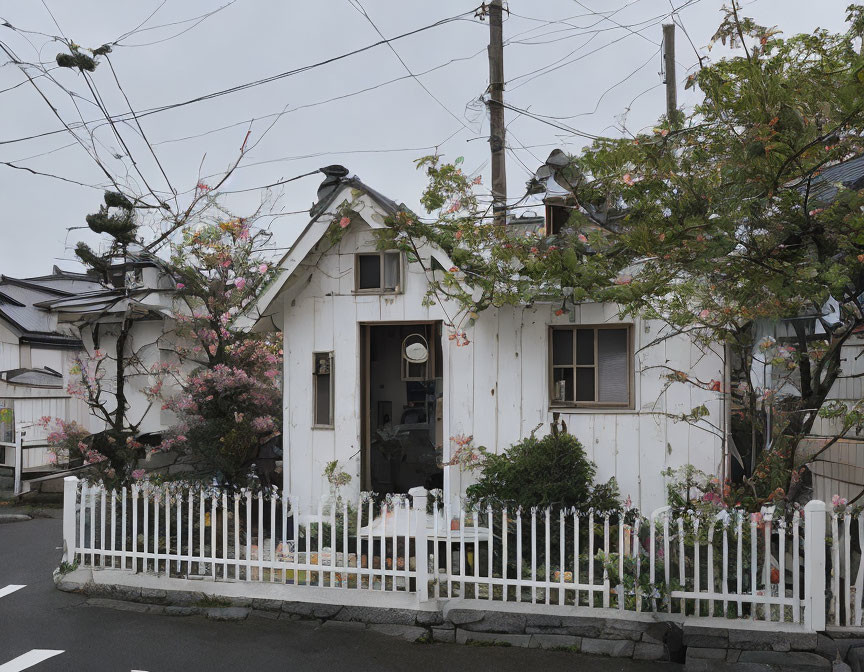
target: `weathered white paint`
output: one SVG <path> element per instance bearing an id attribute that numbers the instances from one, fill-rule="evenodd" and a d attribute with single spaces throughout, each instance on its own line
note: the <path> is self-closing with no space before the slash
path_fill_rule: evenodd
<path id="1" fill-rule="evenodd" d="M 294 252 L 282 267 L 294 270 L 282 289 L 282 304 L 272 312 L 284 319 L 284 334 L 286 490 L 310 505 L 328 491 L 322 473 L 326 462 L 337 458 L 354 478 L 348 490 L 360 490 L 361 398 L 359 323 L 443 320 L 445 457 L 451 435 L 474 435 L 476 443 L 500 453 L 538 427 L 545 434 L 552 419 L 548 389 L 548 325 L 569 323 L 569 315 L 554 316 L 555 306 L 504 307 L 483 312 L 475 326 L 467 329 L 471 344 L 460 348 L 448 339 L 447 326 L 456 310 L 452 305 L 423 306 L 428 281 L 419 263 L 408 264 L 403 293 L 396 295 L 354 295 L 354 253 L 375 250 L 376 242 L 370 227 L 381 227 L 373 216 L 377 206 L 369 204 L 363 222 L 355 221 L 335 246 L 323 234 L 331 219 L 324 215 L 306 232 L 319 242 L 298 241 L 297 249 L 308 250 L 301 260 Z M 664 334 L 662 322 L 635 320 L 635 407 L 631 410 L 572 410 L 560 416 L 597 464 L 597 479 L 617 478 L 622 495 L 644 510 L 651 510 L 666 501 L 662 469 L 689 463 L 710 473 L 719 473 L 721 442 L 717 435 L 673 420 L 666 414 L 684 414 L 705 403 L 715 424 L 721 424 L 721 396 L 681 382 L 667 387 L 664 377 L 672 367 L 704 381 L 723 378 L 722 356 L 701 350 L 683 337 L 673 337 L 641 350 Z M 334 351 L 335 423 L 334 429 L 312 429 L 312 352 Z M 614 305 L 587 304 L 577 307 L 574 324 L 605 324 L 619 322 Z M 470 482 L 470 475 L 448 467 L 445 488 L 456 495 Z M 429 246 L 420 249 L 421 257 L 428 265 Z"/>
<path id="2" fill-rule="evenodd" d="M 20 357 L 19 336 L 15 333 L 0 320 L 0 371 L 10 370 L 20 367 Z"/>
<path id="3" fill-rule="evenodd" d="M 61 349 L 36 346 L 31 346 L 31 367 L 36 369 L 43 368 L 48 368 L 61 373 L 63 372 L 63 362 L 66 351 Z"/>

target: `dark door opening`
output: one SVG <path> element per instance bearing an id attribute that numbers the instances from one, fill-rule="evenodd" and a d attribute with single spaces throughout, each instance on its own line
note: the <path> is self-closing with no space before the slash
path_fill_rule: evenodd
<path id="1" fill-rule="evenodd" d="M 423 486 L 428 489 L 443 487 L 443 472 L 440 465 L 443 443 L 443 373 L 440 322 L 361 325 L 364 359 L 363 393 L 364 455 L 364 487 L 379 494 L 406 493 L 412 487 Z"/>

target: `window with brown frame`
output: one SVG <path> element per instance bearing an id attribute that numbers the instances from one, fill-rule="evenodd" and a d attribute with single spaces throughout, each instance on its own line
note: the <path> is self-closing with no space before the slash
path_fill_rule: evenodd
<path id="1" fill-rule="evenodd" d="M 365 293 L 396 293 L 401 291 L 401 274 L 402 269 L 401 254 L 397 251 L 384 251 L 386 252 L 362 253 L 355 254 L 355 291 Z"/>
<path id="2" fill-rule="evenodd" d="M 550 398 L 552 406 L 630 408 L 632 403 L 632 330 L 630 325 L 550 326 Z"/>
<path id="3" fill-rule="evenodd" d="M 560 235 L 570 219 L 571 209 L 565 206 L 546 203 L 546 236 Z"/>
<path id="4" fill-rule="evenodd" d="M 333 352 L 315 352 L 313 356 L 313 383 L 314 405 L 314 418 L 313 427 L 333 427 L 334 401 L 333 370 Z"/>

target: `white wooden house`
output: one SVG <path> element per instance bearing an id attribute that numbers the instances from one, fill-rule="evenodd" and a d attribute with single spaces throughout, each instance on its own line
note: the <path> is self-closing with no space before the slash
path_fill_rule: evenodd
<path id="1" fill-rule="evenodd" d="M 14 467 L 16 441 L 22 445 L 21 472 L 24 480 L 56 471 L 46 439 L 50 430 L 38 425 L 41 417 L 76 421 L 91 432 L 101 431 L 105 424 L 84 402 L 66 391 L 70 382 L 78 382 L 80 375 L 70 371 L 78 358 L 87 363 L 96 348 L 113 353 L 118 324 L 127 312 L 135 317 L 125 351 L 131 362 L 126 374 L 127 420 L 138 425 L 138 434 L 153 443 L 177 418 L 149 398 L 144 390 L 154 384 L 149 372 L 155 365 L 166 362 L 177 363 L 173 325 L 174 281 L 166 274 L 159 260 L 140 249 L 131 249 L 124 259 L 114 259 L 106 278 L 54 269 L 53 274 L 23 280 L 0 276 L 0 467 Z M 102 400 L 109 411 L 114 407 L 110 375 L 104 379 Z M 144 467 L 163 466 L 150 461 Z M 169 395 L 171 384 L 164 388 Z"/>
<path id="2" fill-rule="evenodd" d="M 178 363 L 173 327 L 175 283 L 158 258 L 135 244 L 127 249 L 125 257 L 113 258 L 108 275 L 93 291 L 54 299 L 41 304 L 61 325 L 65 325 L 79 335 L 85 361 L 98 349 L 113 354 L 120 324 L 126 315 L 133 319 L 124 353 L 129 363 L 126 370 L 127 421 L 138 426 L 138 435 L 158 435 L 176 421 L 174 415 L 149 398 L 146 391 L 154 382 L 150 372 L 156 365 L 163 363 Z M 115 405 L 110 375 L 103 382 L 104 393 L 102 400 L 110 413 Z M 103 424 L 95 418 L 95 431 L 102 430 Z M 168 396 L 172 387 L 170 383 L 164 389 Z"/>
<path id="3" fill-rule="evenodd" d="M 323 470 L 334 459 L 353 477 L 347 491 L 405 492 L 414 485 L 443 486 L 447 497 L 458 496 L 471 481 L 471 473 L 447 465 L 454 445 L 450 437 L 473 436 L 475 444 L 499 453 L 536 430 L 543 435 L 557 411 L 597 465 L 600 481 L 616 476 L 622 495 L 646 512 L 666 502 L 662 469 L 690 463 L 710 473 L 719 473 L 722 459 L 722 435 L 672 419 L 705 403 L 715 423 L 726 416 L 719 394 L 684 384 L 668 385 L 666 367 L 686 371 L 702 380 L 723 379 L 723 352 L 704 351 L 684 337 L 661 339 L 663 323 L 643 320 L 620 322 L 616 306 L 588 303 L 560 316 L 551 304 L 490 309 L 481 313 L 475 325 L 467 330 L 468 346 L 450 338 L 456 306 L 445 304 L 426 305 L 427 275 L 433 256 L 444 269 L 453 265 L 442 251 L 426 243 L 419 249 L 422 264 L 395 252 L 377 252 L 374 233 L 400 207 L 336 165 L 327 169 L 309 223 L 280 263 L 278 276 L 244 318 L 248 327 L 284 331 L 284 488 L 310 505 L 329 492 Z M 334 234 L 347 206 L 352 220 L 336 243 Z M 410 363 L 415 357 L 425 349 L 429 356 L 423 364 Z"/>
<path id="4" fill-rule="evenodd" d="M 58 319 L 42 306 L 43 302 L 68 298 L 99 288 L 99 283 L 91 276 L 63 271 L 55 267 L 50 275 L 22 279 L 0 276 L 0 465 L 12 467 L 16 464 L 15 447 L 19 442 L 22 450 L 21 470 L 25 478 L 51 470 L 45 430 L 38 425 L 39 418 L 46 416 L 74 420 L 88 427 L 89 420 L 87 407 L 67 393 L 66 388 L 69 378 L 69 370 L 82 344 L 76 332 L 58 323 Z"/>

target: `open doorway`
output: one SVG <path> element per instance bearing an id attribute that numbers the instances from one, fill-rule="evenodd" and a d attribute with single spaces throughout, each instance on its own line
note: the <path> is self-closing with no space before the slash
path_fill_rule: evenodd
<path id="1" fill-rule="evenodd" d="M 423 486 L 428 489 L 443 487 L 443 472 L 440 465 L 443 443 L 443 375 L 441 337 L 442 322 L 367 324 L 361 326 L 363 361 L 363 399 L 362 403 L 364 488 L 377 493 L 406 493 L 412 487 Z"/>

